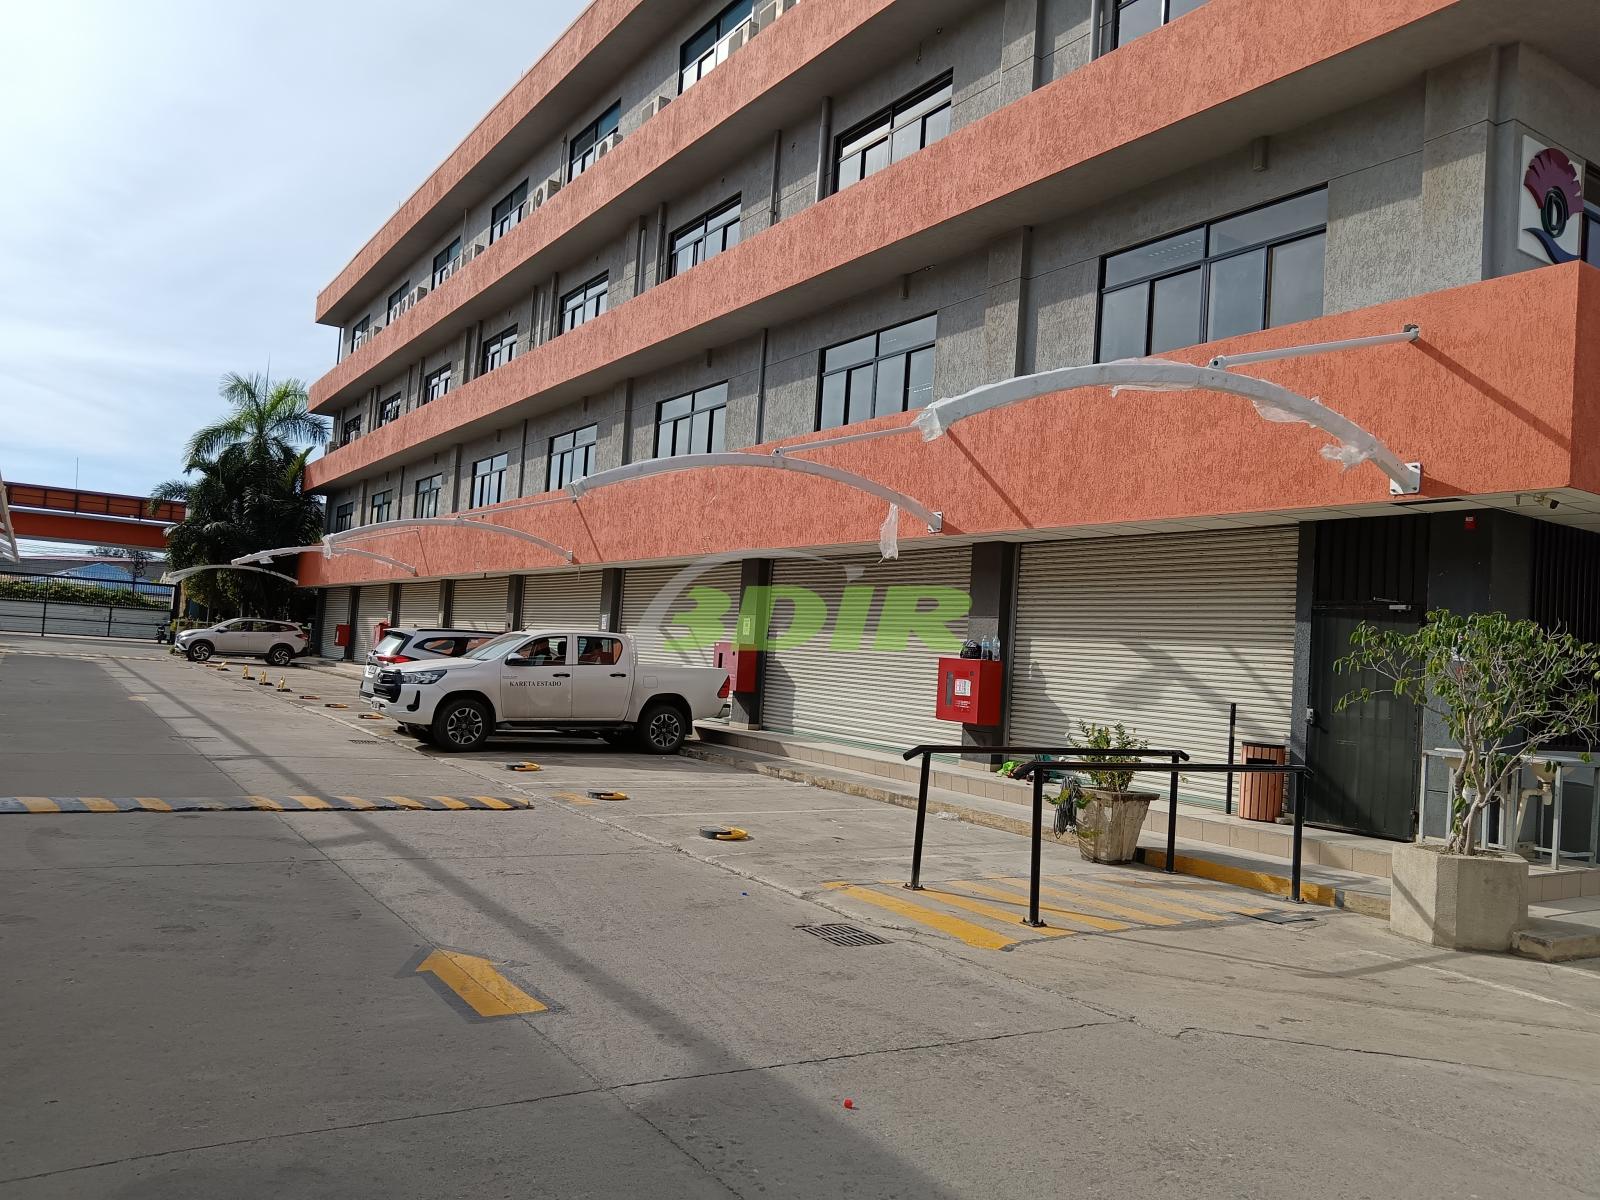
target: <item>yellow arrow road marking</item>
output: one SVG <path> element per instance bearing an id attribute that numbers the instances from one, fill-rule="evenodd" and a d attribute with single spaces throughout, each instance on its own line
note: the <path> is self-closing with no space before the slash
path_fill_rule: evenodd
<path id="1" fill-rule="evenodd" d="M 488 1018 L 547 1012 L 547 1006 L 520 989 L 503 976 L 487 959 L 454 951 L 435 950 L 416 968 L 416 972 L 432 974 L 453 991 L 480 1017 Z"/>
<path id="2" fill-rule="evenodd" d="M 842 894 L 887 910 L 902 917 L 950 935 L 967 944 L 981 949 L 1002 950 L 1016 943 L 1020 939 L 1001 934 L 972 922 L 940 912 L 936 909 L 893 895 L 886 895 L 862 886 L 829 884 Z"/>

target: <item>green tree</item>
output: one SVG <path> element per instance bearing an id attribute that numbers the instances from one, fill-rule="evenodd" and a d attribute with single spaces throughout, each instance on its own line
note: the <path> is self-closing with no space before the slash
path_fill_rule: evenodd
<path id="1" fill-rule="evenodd" d="M 1359 687 L 1340 699 L 1339 710 L 1377 695 L 1391 695 L 1421 705 L 1440 717 L 1462 756 L 1451 804 L 1452 818 L 1447 849 L 1461 854 L 1475 853 L 1477 817 L 1496 800 L 1508 817 L 1519 809 L 1522 760 L 1570 738 L 1592 746 L 1600 739 L 1600 647 L 1527 620 L 1513 620 L 1502 613 L 1461 615 L 1435 609 L 1418 631 L 1403 634 L 1362 623 L 1351 636 L 1352 652 L 1335 665 L 1340 672 L 1374 672 L 1388 687 Z"/>
<path id="2" fill-rule="evenodd" d="M 309 396 L 304 382 L 292 377 L 271 384 L 264 375 L 242 375 L 230 372 L 222 377 L 218 393 L 231 407 L 223 418 L 194 432 L 186 448 L 187 461 L 213 460 L 229 447 L 244 446 L 253 460 L 293 455 L 303 448 L 325 445 L 330 434 L 327 421 L 308 412 Z"/>

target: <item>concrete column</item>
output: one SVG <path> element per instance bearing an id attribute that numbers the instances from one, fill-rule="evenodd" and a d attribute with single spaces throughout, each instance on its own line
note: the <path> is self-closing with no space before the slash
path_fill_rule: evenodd
<path id="1" fill-rule="evenodd" d="M 730 723 L 740 728 L 761 729 L 761 704 L 766 666 L 766 655 L 759 658 L 754 692 L 733 692 L 731 698 Z M 755 588 L 770 588 L 772 577 L 772 559 L 752 558 L 741 562 L 739 613 L 744 616 L 744 596 Z M 755 629 L 745 627 L 745 622 L 740 620 L 734 636 L 736 648 L 743 640 L 753 640 Z M 756 622 L 764 629 L 770 618 L 770 613 L 753 614 Z"/>
<path id="2" fill-rule="evenodd" d="M 1046 0 L 1005 0 L 1003 19 L 1001 77 L 1001 104 L 1008 104 L 1021 98 L 1038 86 L 1042 24 L 1045 14 Z"/>
<path id="3" fill-rule="evenodd" d="M 343 651 L 343 660 L 347 662 L 354 660 L 355 636 L 359 591 L 358 587 L 353 586 L 348 589 L 349 595 L 347 608 L 342 621 L 335 622 L 347 625 L 350 633 Z"/>
<path id="4" fill-rule="evenodd" d="M 513 575 L 508 579 L 506 606 L 504 617 L 505 628 L 510 631 L 519 628 L 521 615 L 521 597 L 523 580 L 521 576 Z"/>
<path id="5" fill-rule="evenodd" d="M 620 568 L 603 568 L 602 575 L 600 611 L 598 615 L 598 625 L 603 630 L 613 632 L 619 631 L 622 601 L 623 572 Z"/>
<path id="6" fill-rule="evenodd" d="M 453 623 L 454 580 L 444 580 L 441 585 L 441 596 L 440 605 L 441 609 L 440 624 L 442 628 L 451 628 Z"/>
<path id="7" fill-rule="evenodd" d="M 1030 356 L 1025 345 L 1023 324 L 1027 306 L 1026 279 L 1031 259 L 1032 228 L 1024 227 L 990 244 L 988 256 L 987 295 L 984 314 L 984 380 L 989 381 L 1003 380 L 1026 372 Z"/>
<path id="8" fill-rule="evenodd" d="M 972 603 L 968 618 L 968 639 L 981 641 L 985 638 L 999 637 L 1003 662 L 1011 662 L 1018 573 L 1018 545 L 1010 542 L 985 542 L 972 545 L 969 584 Z M 1004 745 L 1009 712 L 1009 695 L 1003 698 L 1001 723 L 993 727 L 962 726 L 962 743 L 976 747 Z M 986 754 L 963 755 L 970 764 L 988 766 L 1000 761 L 995 756 Z"/>
<path id="9" fill-rule="evenodd" d="M 1291 764 L 1303 764 L 1306 760 L 1310 724 L 1307 718 L 1311 694 L 1311 642 L 1312 612 L 1314 600 L 1317 524 L 1303 521 L 1298 528 L 1295 612 L 1294 653 L 1292 680 L 1292 704 L 1289 733 L 1289 760 Z M 1290 812 L 1299 799 L 1300 780 L 1290 780 L 1286 794 L 1292 798 L 1287 807 Z M 1237 804 L 1237 776 L 1235 776 L 1235 795 Z"/>

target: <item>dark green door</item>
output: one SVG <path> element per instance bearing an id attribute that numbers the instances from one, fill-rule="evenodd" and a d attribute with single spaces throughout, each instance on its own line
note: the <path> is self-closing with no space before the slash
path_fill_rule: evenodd
<path id="1" fill-rule="evenodd" d="M 1345 610 L 1315 610 L 1312 619 L 1311 672 L 1311 720 L 1307 745 L 1307 763 L 1313 774 L 1307 785 L 1309 822 L 1402 841 L 1413 836 L 1420 752 L 1421 709 L 1409 701 L 1379 695 L 1336 712 L 1338 698 L 1364 685 L 1378 689 L 1384 682 L 1374 675 L 1335 674 L 1333 663 L 1349 652 L 1350 636 L 1363 619 L 1381 629 L 1414 632 L 1419 624 L 1414 616 L 1385 609 Z"/>

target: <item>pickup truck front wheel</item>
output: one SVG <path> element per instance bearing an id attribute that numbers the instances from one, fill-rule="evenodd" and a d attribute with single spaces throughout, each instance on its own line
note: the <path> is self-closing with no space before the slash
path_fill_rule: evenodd
<path id="1" fill-rule="evenodd" d="M 484 704 L 478 700 L 466 697 L 448 701 L 437 710 L 431 728 L 433 744 L 448 752 L 469 751 L 481 747 L 487 740 L 492 728 L 492 720 Z"/>
<path id="2" fill-rule="evenodd" d="M 636 730 L 639 748 L 649 754 L 671 754 L 677 752 L 688 735 L 689 723 L 686 714 L 676 705 L 662 700 L 648 705 L 641 715 Z"/>

